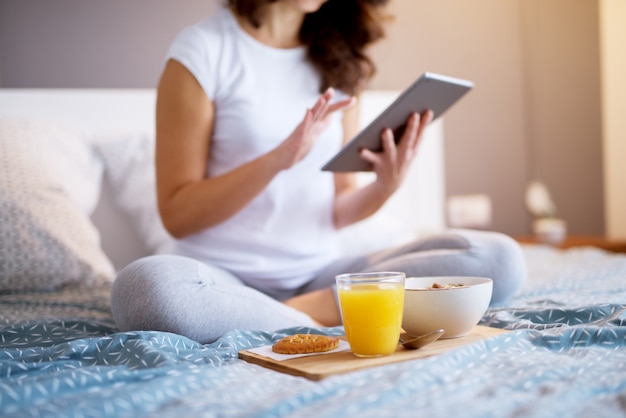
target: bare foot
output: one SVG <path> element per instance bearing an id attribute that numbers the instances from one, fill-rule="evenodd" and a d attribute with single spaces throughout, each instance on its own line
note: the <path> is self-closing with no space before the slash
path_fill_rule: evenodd
<path id="1" fill-rule="evenodd" d="M 307 314 L 320 326 L 334 326 L 341 325 L 341 318 L 339 309 L 337 306 L 334 293 L 331 288 L 327 288 L 296 296 L 286 300 L 282 303 Z"/>

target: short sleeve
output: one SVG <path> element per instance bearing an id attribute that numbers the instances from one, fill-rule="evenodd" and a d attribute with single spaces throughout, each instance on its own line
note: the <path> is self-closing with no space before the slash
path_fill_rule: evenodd
<path id="1" fill-rule="evenodd" d="M 220 48 L 220 33 L 207 27 L 207 21 L 200 24 L 184 28 L 177 36 L 171 45 L 166 56 L 166 60 L 172 59 L 177 61 L 187 68 L 196 79 L 206 94 L 213 101 L 216 95 L 217 81 L 217 64 L 219 60 Z"/>

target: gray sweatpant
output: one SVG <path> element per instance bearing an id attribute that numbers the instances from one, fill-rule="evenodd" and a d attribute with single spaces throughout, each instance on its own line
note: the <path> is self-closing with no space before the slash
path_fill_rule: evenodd
<path id="1" fill-rule="evenodd" d="M 285 305 L 279 301 L 314 290 L 335 286 L 335 275 L 348 272 L 383 271 L 403 271 L 408 276 L 477 276 L 493 278 L 492 303 L 503 301 L 516 292 L 526 279 L 526 268 L 522 251 L 517 243 L 508 236 L 499 233 L 464 230 L 455 230 L 422 239 L 402 246 L 363 256 L 341 259 L 328 266 L 313 280 L 301 288 L 288 291 L 279 291 L 269 295 L 244 284 L 229 272 L 186 257 L 171 255 L 150 256 L 135 261 L 120 271 L 112 288 L 111 303 L 113 317 L 121 330 L 153 330 L 173 332 L 203 343 L 212 342 L 227 332 L 235 329 L 254 330 L 272 330 L 302 325 L 315 325 L 309 316 Z"/>

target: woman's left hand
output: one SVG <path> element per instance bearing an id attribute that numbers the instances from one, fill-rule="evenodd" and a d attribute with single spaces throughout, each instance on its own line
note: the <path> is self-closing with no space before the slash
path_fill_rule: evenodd
<path id="1" fill-rule="evenodd" d="M 433 112 L 429 110 L 420 115 L 417 113 L 412 114 L 407 121 L 407 125 L 397 145 L 392 130 L 388 128 L 384 130 L 381 136 L 382 142 L 382 152 L 377 152 L 367 149 L 361 150 L 360 154 L 362 158 L 372 164 L 377 177 L 376 182 L 386 194 L 391 195 L 401 184 L 405 177 L 410 165 L 417 153 L 418 148 L 424 129 L 433 120 Z"/>

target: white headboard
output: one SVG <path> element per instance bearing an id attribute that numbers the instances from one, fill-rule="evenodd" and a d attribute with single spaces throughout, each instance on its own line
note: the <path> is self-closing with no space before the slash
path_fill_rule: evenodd
<path id="1" fill-rule="evenodd" d="M 343 237 L 347 242 L 346 249 L 377 249 L 413 238 L 421 234 L 440 231 L 445 227 L 444 214 L 443 124 L 440 119 L 428 128 L 417 159 L 413 165 L 407 181 L 378 214 L 361 223 L 346 229 Z M 154 133 L 155 90 L 149 89 L 0 89 L 0 116 L 29 117 L 73 124 L 86 129 L 104 132 L 141 132 Z M 92 217 L 101 234 L 103 248 L 118 268 L 139 257 L 147 254 L 146 248 L 134 230 L 128 217 L 118 209 L 113 201 L 110 189 L 104 184 L 101 200 Z M 363 126 L 382 111 L 399 93 L 392 91 L 366 91 L 361 100 L 361 116 Z M 364 172 L 360 177 L 363 182 L 369 181 L 370 175 Z"/>
<path id="2" fill-rule="evenodd" d="M 155 90 L 150 89 L 0 89 L 0 116 L 28 117 L 72 124 L 86 129 L 104 132 L 115 132 L 134 131 L 154 133 Z M 92 217 L 101 235 L 102 246 L 116 268 L 123 267 L 131 261 L 149 253 L 128 217 L 119 209 L 113 199 L 111 189 L 105 181 L 103 185 L 101 199 Z"/>

